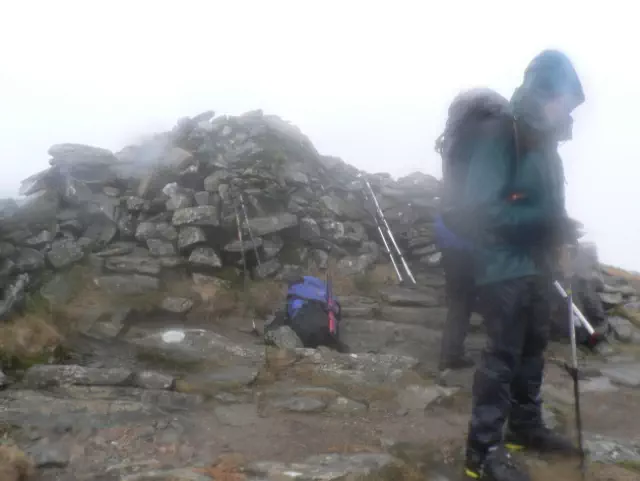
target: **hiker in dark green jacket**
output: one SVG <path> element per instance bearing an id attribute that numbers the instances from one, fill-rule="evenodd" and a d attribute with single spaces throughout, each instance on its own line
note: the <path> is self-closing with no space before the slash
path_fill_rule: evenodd
<path id="1" fill-rule="evenodd" d="M 522 481 L 530 479 L 525 470 L 514 463 L 505 447 L 510 444 L 533 449 L 575 454 L 576 450 L 569 440 L 550 431 L 542 421 L 540 392 L 544 363 L 543 355 L 548 339 L 553 276 L 557 273 L 557 253 L 564 244 L 572 241 L 572 226 L 565 209 L 563 168 L 558 152 L 558 143 L 571 138 L 571 112 L 585 101 L 581 83 L 569 59 L 558 51 L 544 51 L 534 59 L 525 71 L 524 80 L 511 99 L 511 108 L 515 121 L 512 135 L 505 135 L 504 129 L 493 132 L 488 131 L 474 144 L 462 203 L 469 219 L 473 219 L 476 243 L 474 253 L 475 280 L 479 290 L 479 308 L 485 320 L 489 341 L 474 379 L 472 415 L 468 437 L 466 474 L 469 478 L 502 481 Z M 505 423 L 507 427 L 506 440 L 502 437 Z"/>

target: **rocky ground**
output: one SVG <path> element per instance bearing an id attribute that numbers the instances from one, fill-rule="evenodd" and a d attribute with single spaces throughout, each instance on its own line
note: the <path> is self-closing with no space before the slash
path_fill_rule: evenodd
<path id="1" fill-rule="evenodd" d="M 80 335 L 68 341 L 72 352 L 64 364 L 34 365 L 1 394 L 1 416 L 4 441 L 14 443 L 32 458 L 40 480 L 107 480 L 306 479 L 327 480 L 368 474 L 373 479 L 411 479 L 454 480 L 459 473 L 462 444 L 468 417 L 471 370 L 438 380 L 433 369 L 440 333 L 423 325 L 353 317 L 344 321 L 345 341 L 354 349 L 350 354 L 338 354 L 329 350 L 281 349 L 266 345 L 252 333 L 249 320 L 233 319 L 202 325 L 168 322 L 135 324 L 120 338 Z M 640 479 L 640 418 L 636 415 L 640 399 L 640 351 L 635 344 L 614 343 L 608 354 L 584 356 L 582 385 L 585 429 L 591 454 L 592 479 Z M 563 370 L 550 361 L 545 386 L 546 412 L 549 422 L 570 433 L 573 428 L 571 382 Z M 577 479 L 576 461 L 564 462 L 525 455 L 539 479 Z M 476 357 L 484 339 L 479 329 L 469 339 L 471 353 Z M 393 288 L 395 300 L 417 297 L 416 292 Z M 549 357 L 567 356 L 566 345 L 554 345 Z"/>
<path id="2" fill-rule="evenodd" d="M 471 370 L 439 379 L 434 369 L 445 315 L 442 273 L 433 234 L 433 214 L 438 201 L 439 180 L 419 173 L 395 180 L 388 175 L 363 173 L 337 158 L 321 155 L 298 129 L 278 118 L 258 111 L 235 117 L 215 116 L 213 111 L 180 120 L 174 129 L 117 152 L 75 144 L 58 144 L 49 149 L 51 167 L 23 182 L 21 199 L 0 201 L 0 416 L 0 481 L 27 479 L 161 481 L 244 480 L 457 480 L 470 402 Z M 640 313 L 638 276 L 598 265 L 593 274 L 601 277 L 605 288 L 600 295 L 615 330 L 610 351 L 584 356 L 583 402 L 592 480 L 640 479 L 640 417 Z M 351 353 L 303 349 L 287 329 L 270 334 L 268 346 L 257 331 L 282 303 L 286 281 L 305 272 L 324 276 L 328 268 L 333 273 L 334 289 L 344 305 L 343 335 Z M 373 206 L 362 181 L 368 179 L 418 283 L 412 288 L 399 286 L 373 219 Z M 547 420 L 568 433 L 573 427 L 571 383 L 561 367 L 549 362 L 545 386 Z M 543 459 L 524 453 L 538 480 L 579 479 L 575 461 Z M 485 339 L 476 318 L 468 346 L 476 359 Z M 554 345 L 549 357 L 567 358 L 566 346 Z M 243 253 L 247 264 L 246 283 L 242 265 Z"/>

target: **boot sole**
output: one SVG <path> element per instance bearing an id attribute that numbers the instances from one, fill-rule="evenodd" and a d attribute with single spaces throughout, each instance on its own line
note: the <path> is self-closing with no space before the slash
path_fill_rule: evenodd
<path id="1" fill-rule="evenodd" d="M 480 473 L 478 473 L 474 471 L 469 469 L 465 469 L 464 471 L 464 475 L 468 478 L 472 479 L 479 480 L 481 476 Z"/>
<path id="2" fill-rule="evenodd" d="M 516 452 L 520 452 L 525 450 L 526 446 L 513 443 L 505 443 L 505 448 L 511 452 L 515 453 Z"/>

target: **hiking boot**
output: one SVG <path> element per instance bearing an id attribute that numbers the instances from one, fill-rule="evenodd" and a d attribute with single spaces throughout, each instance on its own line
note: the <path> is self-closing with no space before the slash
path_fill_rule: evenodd
<path id="1" fill-rule="evenodd" d="M 517 451 L 525 449 L 530 449 L 541 453 L 556 454 L 570 456 L 579 455 L 579 450 L 572 442 L 569 438 L 557 433 L 546 427 L 543 426 L 524 431 L 515 431 L 509 430 L 505 437 L 505 446 L 512 451 Z"/>
<path id="2" fill-rule="evenodd" d="M 470 479 L 482 481 L 532 481 L 526 469 L 514 460 L 510 453 L 505 448 L 500 446 L 489 450 L 487 454 L 484 458 L 476 453 L 468 450 L 465 471 L 465 479 Z"/>
<path id="3" fill-rule="evenodd" d="M 476 364 L 473 360 L 465 355 L 462 356 L 441 361 L 439 365 L 439 371 L 454 370 L 461 370 L 473 367 Z"/>

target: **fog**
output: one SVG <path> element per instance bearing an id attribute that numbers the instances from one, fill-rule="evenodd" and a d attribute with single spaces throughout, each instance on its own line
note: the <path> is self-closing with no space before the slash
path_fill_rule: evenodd
<path id="1" fill-rule="evenodd" d="M 213 109 L 218 113 L 236 114 L 259 108 L 294 122 L 307 134 L 322 153 L 338 156 L 360 168 L 400 176 L 416 170 L 440 176 L 440 161 L 432 146 L 442 128 L 448 103 L 461 88 L 479 85 L 489 86 L 508 96 L 518 86 L 527 63 L 543 48 L 561 48 L 572 58 L 583 81 L 587 102 L 575 112 L 574 140 L 561 148 L 567 176 L 568 207 L 571 214 L 585 223 L 589 238 L 596 241 L 603 261 L 640 271 L 640 230 L 635 196 L 640 170 L 635 149 L 636 126 L 640 103 L 636 47 L 640 42 L 635 16 L 623 1 L 593 2 L 539 0 L 535 2 L 452 0 L 444 2 L 410 1 L 308 0 L 151 2 L 146 0 L 98 2 L 58 0 L 54 2 L 9 2 L 1 7 L 0 120 L 1 195 L 15 195 L 20 180 L 48 166 L 46 150 L 52 143 L 77 142 L 117 149 L 147 134 L 171 128 L 179 117 Z"/>

